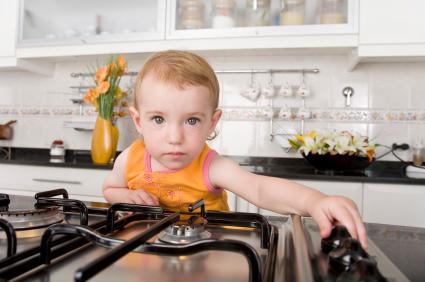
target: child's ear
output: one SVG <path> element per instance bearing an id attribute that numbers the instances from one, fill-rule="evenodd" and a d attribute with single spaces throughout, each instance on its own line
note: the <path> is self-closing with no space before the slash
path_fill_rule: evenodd
<path id="1" fill-rule="evenodd" d="M 216 109 L 213 114 L 212 118 L 211 122 L 212 121 L 210 129 L 210 134 L 214 131 L 217 124 L 221 117 L 222 113 L 223 112 L 219 109 Z"/>
<path id="2" fill-rule="evenodd" d="M 130 114 L 133 122 L 135 126 L 138 133 L 142 135 L 141 121 L 140 116 L 140 115 L 137 109 L 132 106 L 130 106 L 129 109 Z"/>

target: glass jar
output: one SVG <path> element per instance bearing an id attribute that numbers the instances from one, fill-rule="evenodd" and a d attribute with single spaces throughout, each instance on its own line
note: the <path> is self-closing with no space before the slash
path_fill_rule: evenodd
<path id="1" fill-rule="evenodd" d="M 246 25 L 249 26 L 268 26 L 271 24 L 270 7 L 270 0 L 247 0 L 246 21 L 247 21 Z"/>
<path id="2" fill-rule="evenodd" d="M 204 27 L 204 5 L 202 0 L 179 0 L 179 15 L 177 19 L 178 21 L 177 26 L 181 29 L 198 29 Z"/>
<path id="3" fill-rule="evenodd" d="M 233 0 L 214 0 L 213 4 L 212 19 L 212 28 L 231 28 L 235 26 L 235 1 Z"/>
<path id="4" fill-rule="evenodd" d="M 283 25 L 303 25 L 304 23 L 305 11 L 305 0 L 283 0 L 282 3 L 282 8 L 280 16 L 280 24 Z"/>
<path id="5" fill-rule="evenodd" d="M 347 22 L 346 15 L 346 1 L 342 0 L 322 0 L 321 2 L 320 11 L 321 9 L 320 18 L 320 23 L 323 24 L 338 24 L 345 23 Z"/>
<path id="6" fill-rule="evenodd" d="M 417 166 L 421 166 L 423 163 L 424 161 L 423 150 L 424 152 L 423 147 L 421 143 L 416 143 L 412 148 L 412 160 L 413 164 Z"/>

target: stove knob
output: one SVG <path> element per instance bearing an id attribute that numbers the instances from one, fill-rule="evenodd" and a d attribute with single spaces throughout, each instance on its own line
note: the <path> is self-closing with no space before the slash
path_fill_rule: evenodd
<path id="1" fill-rule="evenodd" d="M 341 246 L 333 250 L 329 254 L 329 264 L 332 270 L 337 273 L 350 270 L 353 265 L 365 258 L 369 258 L 369 255 L 365 252 L 360 243 L 356 240 L 352 238 L 348 238 L 343 241 Z"/>
<path id="2" fill-rule="evenodd" d="M 345 227 L 340 225 L 336 225 L 329 236 L 321 241 L 321 247 L 323 252 L 328 253 L 334 249 L 340 247 L 345 239 L 350 238 L 350 235 L 348 231 Z"/>
<path id="3" fill-rule="evenodd" d="M 342 273 L 337 279 L 336 282 L 366 281 L 369 282 L 386 282 L 387 280 L 378 270 L 376 261 L 371 258 L 366 258 L 359 261 L 352 267 L 350 271 Z"/>

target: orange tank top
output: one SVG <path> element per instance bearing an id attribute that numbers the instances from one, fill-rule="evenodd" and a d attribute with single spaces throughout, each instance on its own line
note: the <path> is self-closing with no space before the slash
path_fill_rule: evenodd
<path id="1" fill-rule="evenodd" d="M 193 203 L 200 199 L 204 199 L 206 210 L 228 211 L 227 194 L 223 189 L 214 187 L 209 179 L 209 166 L 212 160 L 217 154 L 214 150 L 210 149 L 206 144 L 199 157 L 193 161 L 186 167 L 180 170 L 169 172 L 156 172 L 151 170 L 151 156 L 145 148 L 143 140 L 136 140 L 130 147 L 127 162 L 125 176 L 128 189 L 142 189 L 158 197 L 160 204 L 170 211 L 182 211 L 187 212 L 189 204 Z"/>

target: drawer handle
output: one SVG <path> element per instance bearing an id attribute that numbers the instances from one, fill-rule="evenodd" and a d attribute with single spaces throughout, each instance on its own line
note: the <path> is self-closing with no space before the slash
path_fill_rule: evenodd
<path id="1" fill-rule="evenodd" d="M 75 181 L 59 180 L 49 179 L 37 178 L 33 178 L 33 181 L 40 182 L 54 183 L 71 184 L 81 184 L 83 183 L 79 181 Z"/>

